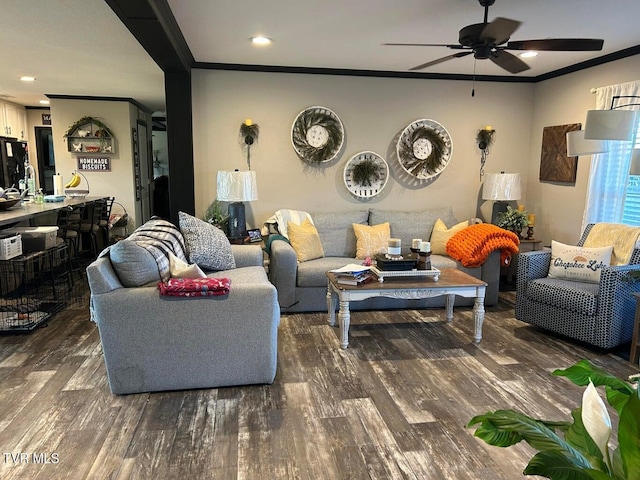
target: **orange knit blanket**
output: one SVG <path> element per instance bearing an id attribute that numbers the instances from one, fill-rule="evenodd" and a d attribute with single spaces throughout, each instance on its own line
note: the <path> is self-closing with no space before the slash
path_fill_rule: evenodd
<path id="1" fill-rule="evenodd" d="M 470 226 L 458 232 L 451 237 L 446 245 L 446 252 L 452 258 L 461 262 L 464 267 L 477 267 L 481 265 L 494 250 L 501 250 L 501 262 L 508 265 L 511 254 L 519 252 L 519 239 L 517 235 L 511 232 L 492 224 L 483 223 Z"/>

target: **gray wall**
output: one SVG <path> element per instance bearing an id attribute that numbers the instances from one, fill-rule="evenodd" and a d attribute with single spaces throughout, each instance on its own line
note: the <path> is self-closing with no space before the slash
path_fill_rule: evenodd
<path id="1" fill-rule="evenodd" d="M 542 129 L 547 126 L 584 122 L 587 110 L 594 108 L 595 96 L 590 93 L 590 88 L 640 79 L 640 63 L 637 56 L 534 84 L 482 82 L 475 85 L 475 97 L 471 97 L 472 82 L 460 81 L 401 79 L 197 70 L 193 71 L 193 96 L 196 215 L 201 216 L 216 194 L 216 171 L 224 169 L 247 169 L 246 161 L 238 142 L 239 125 L 248 117 L 261 126 L 259 143 L 252 151 L 252 169 L 257 172 L 260 200 L 246 204 L 249 226 L 258 227 L 279 208 L 291 208 L 312 211 L 342 211 L 369 207 L 404 210 L 415 210 L 428 206 L 450 205 L 460 220 L 488 212 L 480 199 L 481 181 L 479 177 L 480 153 L 475 142 L 476 130 L 490 124 L 496 131 L 496 138 L 485 167 L 486 172 L 520 172 L 523 177 L 523 197 L 519 202 L 536 215 L 536 237 L 546 245 L 553 239 L 566 243 L 576 242 L 579 238 L 591 157 L 579 157 L 576 184 L 552 184 L 539 182 Z M 406 179 L 395 158 L 396 137 L 408 123 L 421 118 L 432 118 L 445 126 L 453 139 L 453 156 L 449 165 L 433 182 L 420 184 Z M 346 131 L 345 147 L 338 159 L 320 167 L 309 167 L 297 157 L 290 141 L 291 125 L 300 111 L 315 104 L 330 108 L 340 116 Z M 343 183 L 343 168 L 350 157 L 363 150 L 371 150 L 386 158 L 391 170 L 391 179 L 382 193 L 370 200 L 360 200 L 350 195 Z"/>
<path id="2" fill-rule="evenodd" d="M 415 210 L 430 206 L 451 205 L 459 220 L 475 216 L 478 205 L 480 153 L 475 142 L 476 131 L 488 124 L 497 130 L 497 139 L 485 167 L 487 172 L 522 172 L 526 169 L 530 147 L 530 124 L 533 113 L 533 84 L 490 83 L 476 84 L 476 96 L 471 98 L 471 82 L 308 75 L 302 74 L 256 73 L 197 70 L 193 72 L 193 106 L 196 215 L 201 216 L 216 194 L 216 171 L 226 169 L 247 169 L 246 161 L 238 142 L 238 129 L 244 120 L 249 117 L 260 126 L 260 139 L 252 154 L 252 168 L 258 174 L 259 200 L 246 205 L 249 226 L 259 227 L 276 209 L 289 208 L 311 211 L 340 211 L 371 207 L 393 209 Z M 431 183 L 418 184 L 406 178 L 395 159 L 395 139 L 407 124 L 422 117 L 436 120 L 447 129 L 453 140 L 453 157 L 446 169 Z M 290 136 L 292 123 L 300 111 L 313 105 L 322 105 L 336 112 L 345 126 L 346 139 L 342 154 L 334 161 L 320 167 L 310 167 L 298 158 L 292 146 Z M 392 176 L 383 192 L 372 199 L 363 201 L 352 196 L 343 184 L 343 169 L 350 157 L 364 150 L 371 150 L 383 156 L 389 164 Z"/>

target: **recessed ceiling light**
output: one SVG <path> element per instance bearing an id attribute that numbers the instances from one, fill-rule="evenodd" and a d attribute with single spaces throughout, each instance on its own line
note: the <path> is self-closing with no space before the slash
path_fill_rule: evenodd
<path id="1" fill-rule="evenodd" d="M 50 105 L 50 101 L 48 100 L 40 100 L 39 103 L 43 105 Z"/>
<path id="2" fill-rule="evenodd" d="M 19 78 L 21 79 L 19 80 L 27 82 L 32 82 L 36 80 L 36 78 L 32 76 L 23 76 Z"/>
<path id="3" fill-rule="evenodd" d="M 256 37 L 251 37 L 251 42 L 255 45 L 262 45 L 260 46 L 268 45 L 272 43 L 272 41 L 270 38 L 263 36 L 254 36 Z"/>
<path id="4" fill-rule="evenodd" d="M 519 56 L 523 58 L 530 58 L 535 57 L 539 55 L 539 52 L 535 51 L 526 51 L 519 54 Z"/>

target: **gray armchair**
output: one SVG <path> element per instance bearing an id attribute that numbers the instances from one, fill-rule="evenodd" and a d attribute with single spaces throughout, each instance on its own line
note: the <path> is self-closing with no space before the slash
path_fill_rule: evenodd
<path id="1" fill-rule="evenodd" d="M 550 251 L 538 251 L 521 253 L 518 258 L 517 288 L 515 314 L 517 319 L 606 350 L 632 341 L 635 301 L 631 293 L 640 291 L 640 280 L 629 277 L 628 272 L 640 273 L 640 249 L 636 246 L 627 265 L 610 266 L 602 269 L 599 284 L 589 283 L 547 277 L 552 256 Z M 583 245 L 594 224 L 589 224 L 583 233 L 578 245 Z"/>

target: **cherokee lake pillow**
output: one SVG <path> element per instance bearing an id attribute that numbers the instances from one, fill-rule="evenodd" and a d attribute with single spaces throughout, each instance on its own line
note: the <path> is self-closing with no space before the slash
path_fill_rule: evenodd
<path id="1" fill-rule="evenodd" d="M 390 236 L 390 226 L 389 221 L 381 224 L 371 226 L 354 223 L 352 224 L 356 237 L 356 259 L 364 259 L 368 257 L 372 257 L 382 252 L 387 252 Z"/>
<path id="2" fill-rule="evenodd" d="M 440 218 L 435 222 L 430 240 L 431 246 L 431 251 L 433 254 L 446 255 L 446 245 L 450 238 L 456 233 L 469 226 L 468 221 L 461 222 L 448 229 L 446 225 Z"/>
<path id="3" fill-rule="evenodd" d="M 179 226 L 184 238 L 189 262 L 197 264 L 201 268 L 216 271 L 232 269 L 236 267 L 235 261 L 229 241 L 223 232 L 218 228 L 202 220 L 183 212 L 179 212 Z"/>
<path id="4" fill-rule="evenodd" d="M 566 279 L 583 282 L 594 283 L 598 283 L 600 280 L 601 268 L 610 265 L 613 250 L 613 246 L 593 248 L 589 248 L 577 246 L 566 245 L 556 241 L 552 241 L 551 252 L 551 263 L 548 276 L 552 278 Z"/>
<path id="5" fill-rule="evenodd" d="M 324 252 L 317 229 L 309 219 L 305 218 L 303 222 L 299 225 L 292 222 L 288 222 L 287 229 L 290 243 L 296 254 L 298 262 L 303 262 L 324 257 Z"/>

